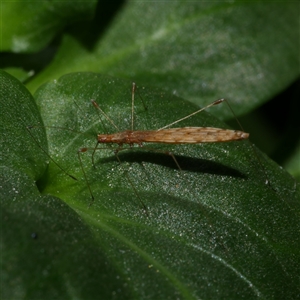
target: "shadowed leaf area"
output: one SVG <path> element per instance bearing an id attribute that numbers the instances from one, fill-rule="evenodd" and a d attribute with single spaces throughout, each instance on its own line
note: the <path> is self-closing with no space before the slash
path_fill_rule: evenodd
<path id="1" fill-rule="evenodd" d="M 150 144 L 141 149 L 137 146 L 118 152 L 119 163 L 115 155 L 118 145 L 102 145 L 95 151 L 92 164 L 92 155 L 96 145 L 96 135 L 117 132 L 111 123 L 92 106 L 90 99 L 94 100 L 120 131 L 131 128 L 131 82 L 93 73 L 73 73 L 41 86 L 35 94 L 35 101 L 27 90 L 16 79 L 2 72 L 1 79 L 6 88 L 1 90 L 1 104 L 5 112 L 1 121 L 2 139 L 5 145 L 1 167 L 2 259 L 3 274 L 15 274 L 1 278 L 5 287 L 4 298 L 46 299 L 61 298 L 106 299 L 217 299 L 220 294 L 227 299 L 241 299 L 270 298 L 295 299 L 299 293 L 299 186 L 291 176 L 257 150 L 249 140 L 221 143 L 174 145 Z M 157 89 L 138 85 L 134 108 L 134 130 L 158 129 L 197 110 L 196 106 L 180 98 Z M 227 127 L 208 113 L 204 112 L 178 123 L 175 127 L 194 126 Z M 171 156 L 164 153 L 172 151 L 181 168 L 180 172 Z M 80 153 L 83 171 L 78 156 L 78 150 L 87 147 L 87 152 Z M 17 280 L 19 288 L 10 290 Z M 77 178 L 77 182 L 68 176 L 66 172 Z M 145 111 L 139 93 L 147 107 Z M 54 165 L 52 158 L 60 167 Z"/>

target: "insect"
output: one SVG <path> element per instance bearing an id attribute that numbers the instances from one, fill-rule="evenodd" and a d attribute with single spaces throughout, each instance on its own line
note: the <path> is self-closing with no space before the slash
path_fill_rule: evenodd
<path id="1" fill-rule="evenodd" d="M 81 155 L 85 152 L 92 151 L 92 162 L 95 167 L 94 157 L 97 150 L 108 149 L 113 150 L 118 161 L 121 163 L 118 153 L 121 151 L 130 149 L 136 145 L 140 148 L 155 152 L 159 152 L 171 156 L 178 169 L 181 170 L 181 167 L 173 153 L 169 151 L 160 151 L 156 149 L 143 148 L 144 144 L 150 143 L 167 144 L 189 144 L 206 143 L 227 142 L 247 139 L 250 135 L 244 131 L 207 127 L 181 127 L 173 128 L 173 126 L 191 117 L 212 106 L 225 102 L 229 105 L 225 99 L 219 99 L 204 107 L 184 117 L 156 130 L 134 130 L 134 104 L 137 88 L 135 83 L 133 83 L 131 93 L 131 130 L 121 131 L 101 108 L 95 100 L 91 100 L 93 106 L 98 112 L 100 116 L 100 121 L 103 117 L 116 129 L 117 133 L 109 134 L 105 134 L 101 133 L 96 135 L 97 141 L 96 146 L 92 148 L 83 147 L 79 149 L 77 153 L 81 169 L 83 174 L 92 199 L 90 206 L 95 198 L 89 183 L 82 160 Z M 139 195 L 133 183 L 126 172 L 125 174 L 128 180 L 145 211 L 147 211 L 146 207 Z M 42 151 L 67 175 L 73 179 L 78 180 L 67 172 L 57 164 L 53 158 L 44 150 Z M 106 146 L 117 145 L 113 149 Z M 29 132 L 31 127 L 28 127 Z"/>
<path id="2" fill-rule="evenodd" d="M 212 106 L 217 105 L 227 100 L 224 99 L 219 99 L 204 107 L 157 130 L 134 130 L 134 103 L 136 87 L 136 83 L 132 83 L 132 98 L 131 121 L 131 130 L 127 130 L 111 134 L 97 134 L 97 143 L 94 149 L 86 148 L 79 148 L 78 155 L 83 173 L 93 199 L 94 197 L 90 188 L 88 182 L 81 160 L 80 154 L 88 151 L 89 150 L 93 150 L 92 159 L 94 166 L 94 155 L 96 151 L 104 148 L 99 147 L 99 145 L 108 144 L 116 144 L 117 146 L 114 150 L 117 160 L 121 163 L 118 155 L 119 151 L 131 149 L 135 144 L 142 148 L 145 143 L 179 144 L 190 144 L 220 142 L 225 142 L 248 139 L 249 134 L 245 132 L 236 130 L 225 129 L 209 127 L 187 127 L 169 128 L 172 126 L 199 113 L 204 110 Z M 92 102 L 93 106 L 118 130 L 117 126 L 114 123 L 105 113 L 93 99 Z M 166 151 L 158 151 L 153 149 L 154 152 L 162 152 L 172 157 L 179 170 L 182 170 L 176 158 L 172 152 Z M 129 178 L 128 179 L 129 181 L 138 197 L 139 197 L 134 187 Z M 124 148 L 123 145 L 128 145 L 130 148 Z M 144 208 L 147 209 L 141 200 L 140 200 Z"/>

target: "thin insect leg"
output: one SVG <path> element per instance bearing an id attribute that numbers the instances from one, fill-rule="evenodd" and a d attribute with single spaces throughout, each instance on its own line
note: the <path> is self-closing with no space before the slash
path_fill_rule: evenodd
<path id="1" fill-rule="evenodd" d="M 251 142 L 249 141 L 250 144 L 257 159 L 257 161 L 258 161 L 262 171 L 263 171 L 265 178 L 265 184 L 268 184 L 269 186 L 269 181 L 265 168 L 264 168 L 260 158 L 259 157 L 257 152 L 255 148 Z M 238 123 L 239 127 L 244 131 L 243 127 L 236 116 L 231 106 L 227 100 L 226 99 L 222 99 L 222 102 L 225 101 L 228 107 L 235 118 L 237 123 Z"/>
<path id="2" fill-rule="evenodd" d="M 189 118 L 212 106 L 217 105 L 221 103 L 225 102 L 235 118 L 238 124 L 242 131 L 244 131 L 244 130 L 241 124 L 238 120 L 234 112 L 229 103 L 226 99 L 222 98 L 223 99 L 219 99 L 204 107 L 186 116 L 167 125 L 159 129 L 158 130 L 158 131 L 171 127 L 171 126 Z M 269 181 L 267 176 L 266 171 L 254 147 L 251 143 L 249 140 L 249 142 L 250 144 L 260 165 L 266 179 L 265 182 L 265 184 L 269 184 Z"/>
<path id="3" fill-rule="evenodd" d="M 96 167 L 94 159 L 94 157 L 97 149 L 98 150 L 108 149 L 113 151 L 115 149 L 109 144 L 106 145 L 109 146 L 104 148 L 102 147 L 103 148 L 98 148 L 98 145 L 100 144 L 97 140 L 96 145 L 93 149 L 92 158 L 92 163 L 95 169 Z"/>
<path id="4" fill-rule="evenodd" d="M 87 120 L 87 114 L 86 116 L 83 110 L 79 104 L 78 106 L 77 100 L 76 102 L 73 98 L 72 101 L 73 99 L 73 103 L 76 107 L 78 112 L 79 111 L 80 111 L 82 116 L 85 116 L 82 118 L 82 122 L 83 121 Z M 99 116 L 99 113 L 98 115 L 99 119 L 105 129 L 105 126 L 102 120 Z M 78 132 L 74 131 L 74 132 L 82 134 L 82 132 Z M 95 136 L 98 133 L 94 131 Z M 98 114 L 98 109 L 97 112 Z"/>
<path id="5" fill-rule="evenodd" d="M 173 159 L 177 166 L 180 171 L 182 171 L 181 167 L 180 166 L 173 153 L 168 151 L 164 153 L 167 155 L 170 155 Z"/>
<path id="6" fill-rule="evenodd" d="M 81 169 L 84 175 L 85 180 L 89 190 L 92 200 L 89 205 L 89 207 L 91 206 L 94 201 L 94 197 L 89 183 L 87 178 L 86 173 L 84 169 L 80 153 L 84 153 L 84 152 L 88 151 L 88 148 L 82 148 L 78 150 L 77 155 L 78 153 L 78 158 L 80 163 Z"/>
<path id="7" fill-rule="evenodd" d="M 145 104 L 143 99 L 140 94 L 138 90 L 135 82 L 132 82 L 132 87 L 131 91 L 132 95 L 132 99 L 131 116 L 131 129 L 133 132 L 134 128 L 134 106 L 135 96 L 135 92 L 137 91 L 141 100 L 145 110 L 147 110 L 147 106 Z"/>
<path id="8" fill-rule="evenodd" d="M 144 108 L 144 110 L 148 110 L 148 109 L 147 105 L 146 105 L 144 100 L 140 93 L 138 87 L 137 89 L 136 87 L 135 92 L 136 90 L 140 98 Z"/>
<path id="9" fill-rule="evenodd" d="M 132 82 L 132 100 L 131 115 L 131 129 L 133 132 L 134 128 L 134 98 L 135 94 L 136 86 L 135 82 Z"/>
<path id="10" fill-rule="evenodd" d="M 59 165 L 49 154 L 44 148 L 40 146 L 38 142 L 32 133 L 30 129 L 34 127 L 31 126 L 27 126 L 26 129 L 31 136 L 33 140 L 42 151 L 56 166 L 68 176 L 74 180 L 78 181 L 77 180 L 77 178 L 70 174 Z"/>
<path id="11" fill-rule="evenodd" d="M 233 115 L 235 117 L 236 121 L 241 129 L 242 129 L 243 132 L 244 130 L 244 129 L 240 122 L 239 121 L 232 108 L 228 101 L 225 99 L 222 100 L 227 104 L 227 105 L 229 109 Z"/>
<path id="12" fill-rule="evenodd" d="M 97 140 L 96 146 L 94 148 L 92 155 L 92 162 L 94 169 L 95 167 L 94 156 L 96 151 L 99 144 L 99 143 Z"/>
<path id="13" fill-rule="evenodd" d="M 263 165 L 261 160 L 253 144 L 249 141 L 250 144 L 257 159 L 257 161 L 258 161 L 262 171 L 263 171 L 265 178 L 265 184 L 270 186 L 270 184 L 267 174 L 266 170 Z M 226 102 L 230 110 L 233 114 L 234 115 L 237 122 L 244 132 L 244 130 L 242 126 L 236 116 L 229 103 L 228 102 L 227 100 Z"/>
<path id="14" fill-rule="evenodd" d="M 97 148 L 97 146 L 94 148 L 83 148 L 79 149 L 78 154 L 78 156 L 80 163 L 81 168 L 84 175 L 85 180 L 92 198 L 92 200 L 89 206 L 89 208 L 92 204 L 94 200 L 94 197 L 84 169 L 80 154 L 86 152 L 90 150 L 93 150 L 93 154 L 96 150 L 110 149 L 110 150 L 112 149 L 108 147 L 102 148 Z M 148 211 L 146 205 L 144 204 L 131 180 L 128 175 L 126 171 L 125 173 L 125 177 L 126 176 L 129 182 L 141 204 L 144 210 L 148 217 Z M 121 164 L 121 161 L 117 153 L 123 150 L 132 149 L 130 148 L 119 148 L 122 146 L 118 146 L 120 147 L 114 151 L 119 164 Z"/>
<path id="15" fill-rule="evenodd" d="M 265 183 L 269 185 L 269 181 L 265 168 L 264 168 L 260 158 L 259 158 L 258 154 L 255 149 L 255 148 L 251 142 L 249 141 L 250 144 L 252 148 L 255 155 L 256 156 L 262 171 L 263 171 L 265 178 L 266 178 Z M 232 113 L 241 129 L 244 131 L 243 127 L 236 116 L 228 101 L 225 99 L 222 100 L 225 101 L 228 107 Z"/>
<path id="16" fill-rule="evenodd" d="M 182 170 L 175 156 L 172 152 L 168 151 L 159 150 L 147 147 L 141 146 L 141 144 L 139 148 L 134 148 L 136 149 L 149 151 L 157 153 L 160 153 L 171 156 L 179 170 L 182 171 Z M 121 147 L 123 148 L 118 149 L 118 152 L 126 150 L 132 150 L 134 149 L 130 147 L 128 148 Z M 97 150 L 100 149 L 104 149 L 102 148 L 97 148 Z M 107 149 L 106 147 L 105 149 Z"/>
<path id="17" fill-rule="evenodd" d="M 212 106 L 217 105 L 221 103 L 226 102 L 227 105 L 234 116 L 236 120 L 242 131 L 244 131 L 244 130 L 242 126 L 238 120 L 235 114 L 230 105 L 226 99 L 222 98 L 223 99 L 219 99 L 204 107 L 190 114 L 163 127 L 157 130 L 159 131 L 167 128 L 182 121 L 191 117 Z M 269 181 L 267 176 L 266 171 L 253 145 L 249 142 L 257 158 L 266 179 L 264 183 L 269 184 Z"/>
<path id="18" fill-rule="evenodd" d="M 171 156 L 179 170 L 179 171 L 183 171 L 182 170 L 175 156 L 172 152 L 168 151 L 159 150 L 151 148 L 141 146 L 139 149 L 141 149 L 157 153 L 160 153 Z"/>
<path id="19" fill-rule="evenodd" d="M 191 114 L 184 117 L 169 124 L 157 130 L 158 131 L 163 130 L 161 129 L 165 129 L 172 126 L 173 125 L 178 123 L 195 115 L 201 112 L 202 111 L 203 111 L 212 106 L 217 105 L 223 102 L 223 101 L 227 101 L 224 99 L 219 99 L 206 106 L 205 107 L 198 110 L 192 113 Z"/>
<path id="20" fill-rule="evenodd" d="M 260 166 L 262 171 L 263 171 L 265 178 L 265 184 L 270 186 L 271 186 L 271 187 L 274 191 L 273 187 L 270 184 L 270 182 L 267 175 L 266 170 L 264 167 L 260 158 L 257 151 L 256 150 L 253 144 L 249 141 L 249 142 L 254 153 Z"/>
<path id="21" fill-rule="evenodd" d="M 96 110 L 101 112 L 104 117 L 112 124 L 117 131 L 120 131 L 118 127 L 115 124 L 108 116 L 100 107 L 96 102 L 95 100 L 91 100 L 91 101 L 93 105 L 96 109 Z M 101 121 L 101 118 L 100 119 Z"/>
<path id="22" fill-rule="evenodd" d="M 114 126 L 117 131 L 119 131 L 119 129 L 115 124 L 108 116 L 100 107 L 96 102 L 97 101 L 91 100 L 92 103 L 98 114 L 100 120 L 104 128 L 106 128 L 105 124 L 103 122 L 101 117 L 100 119 L 99 110 L 103 116 Z M 94 159 L 95 153 L 99 144 L 98 140 L 92 154 L 92 163 L 95 169 L 95 164 Z"/>
<path id="23" fill-rule="evenodd" d="M 125 172 L 125 177 L 126 175 L 127 179 L 129 182 L 134 191 L 134 192 L 139 200 L 144 210 L 148 217 L 148 210 L 146 206 L 143 202 L 138 193 L 134 185 L 133 184 L 132 180 L 130 179 L 127 172 Z M 118 155 L 118 151 L 119 152 L 126 149 L 122 148 L 119 148 L 114 151 L 115 153 L 115 155 L 120 165 L 121 163 L 121 161 Z"/>

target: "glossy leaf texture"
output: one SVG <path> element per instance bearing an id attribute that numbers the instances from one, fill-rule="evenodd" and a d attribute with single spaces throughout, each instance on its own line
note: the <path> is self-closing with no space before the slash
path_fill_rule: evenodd
<path id="1" fill-rule="evenodd" d="M 9 0 L 1 3 L 1 34 L 1 51 L 11 51 L 17 53 L 28 53 L 40 50 L 44 47 L 59 33 L 68 25 L 76 23 L 83 20 L 90 20 L 93 16 L 97 1 L 76 2 L 76 4 L 69 1 L 41 1 L 37 2 L 27 1 L 13 1 Z"/>
<path id="2" fill-rule="evenodd" d="M 23 86 L 10 76 L 2 72 L 1 100 L 5 118 L 1 118 L 1 130 L 3 145 L 1 204 L 2 240 L 4 293 L 5 298 L 51 299 L 55 297 L 119 299 L 212 299 L 225 298 L 230 299 L 295 298 L 299 293 L 299 186 L 291 176 L 262 154 L 247 141 L 212 144 L 166 146 L 151 144 L 144 148 L 123 146 L 130 149 L 118 151 L 120 163 L 116 160 L 115 147 L 95 150 L 93 166 L 92 156 L 96 143 L 96 134 L 117 132 L 110 122 L 95 110 L 90 101 L 94 99 L 109 118 L 121 130 L 131 129 L 131 82 L 93 73 L 75 73 L 64 76 L 41 87 L 35 95 L 40 112 L 40 117 L 33 99 Z M 135 130 L 158 129 L 196 110 L 195 106 L 178 97 L 159 90 L 138 85 L 134 109 Z M 210 126 L 224 128 L 224 124 L 205 112 L 177 124 L 175 126 Z M 79 155 L 94 198 L 92 202 L 77 154 L 82 147 L 89 149 Z M 182 170 L 180 172 L 166 151 L 173 152 Z M 56 166 L 51 159 L 55 160 L 64 171 Z M 75 182 L 66 172 L 77 178 Z M 145 101 L 146 111 L 139 96 Z M 28 150 L 24 155 L 24 144 Z M 25 127 L 31 126 L 30 133 Z"/>
<path id="3" fill-rule="evenodd" d="M 189 2 L 181 1 L 161 2 L 127 1 L 105 28 L 101 27 L 103 15 L 96 17 L 94 27 L 87 30 L 86 35 L 100 26 L 94 39 L 86 43 L 82 39 L 83 32 L 79 30 L 64 34 L 60 47 L 54 59 L 49 66 L 28 84 L 29 90 L 34 91 L 43 83 L 68 73 L 80 71 L 92 71 L 138 81 L 142 84 L 155 86 L 180 96 L 201 106 L 209 104 L 213 99 L 224 98 L 230 99 L 237 115 L 244 114 L 257 107 L 290 85 L 299 75 L 299 48 L 296 44 L 298 37 L 298 19 L 299 7 L 297 2 L 284 2 L 257 1 L 211 2 L 197 1 Z M 231 113 L 225 113 L 223 109 L 216 107 L 214 114 L 225 119 L 232 117 Z"/>

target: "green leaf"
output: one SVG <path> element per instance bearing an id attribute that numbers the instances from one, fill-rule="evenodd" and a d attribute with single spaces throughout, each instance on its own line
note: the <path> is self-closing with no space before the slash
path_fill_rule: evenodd
<path id="1" fill-rule="evenodd" d="M 39 143 L 40 147 L 47 149 L 45 131 L 43 127 L 36 128 L 33 140 L 25 126 L 43 124 L 33 98 L 23 85 L 11 76 L 1 70 L 1 106 L 2 110 L 0 127 L 1 131 L 1 213 L 1 299 L 36 299 L 97 298 L 100 294 L 106 299 L 114 297 L 130 298 L 131 291 L 126 287 L 126 283 L 115 267 L 109 260 L 94 238 L 91 226 L 87 226 L 77 213 L 60 199 L 49 195 L 42 195 L 38 190 L 35 182 L 45 171 L 46 167 L 44 154 L 35 142 Z"/>
<path id="2" fill-rule="evenodd" d="M 4 295 L 8 298 L 92 298 L 98 297 L 127 299 L 222 298 L 232 299 L 275 298 L 295 299 L 299 293 L 299 205 L 300 193 L 299 184 L 287 173 L 253 147 L 248 140 L 224 143 L 175 145 L 150 145 L 144 150 L 137 147 L 119 152 L 119 164 L 112 148 L 97 150 L 92 165 L 92 154 L 95 147 L 97 133 L 117 132 L 111 123 L 100 114 L 101 121 L 90 100 L 94 99 L 101 108 L 120 130 L 131 129 L 131 82 L 92 73 L 73 73 L 53 81 L 41 87 L 35 95 L 46 129 L 50 155 L 64 170 L 57 167 L 42 150 L 48 151 L 41 120 L 36 115 L 36 106 L 22 85 L 8 75 L 1 77 L 7 83 L 1 97 L 6 118 L 1 119 L 1 132 L 6 146 L 2 151 L 14 159 L 3 161 L 3 175 L 2 215 L 3 244 Z M 195 106 L 171 94 L 139 85 L 138 91 L 147 106 L 146 111 L 137 95 L 134 106 L 135 130 L 158 129 L 196 110 Z M 174 126 L 202 126 L 225 127 L 222 123 L 205 112 L 179 123 Z M 77 156 L 78 149 L 89 148 L 79 155 L 94 198 L 93 203 Z M 179 171 L 171 157 L 163 153 L 148 150 L 172 151 L 183 171 Z M 38 239 L 29 238 L 31 233 L 37 233 Z M 23 144 L 30 149 L 25 157 Z M 77 181 L 67 176 L 65 172 L 77 177 Z M 38 180 L 39 194 L 33 180 Z M 37 126 L 27 131 L 27 125 Z M 43 160 L 50 161 L 48 169 Z M 142 203 L 148 208 L 145 214 Z M 11 248 L 19 251 L 12 253 Z"/>
<path id="3" fill-rule="evenodd" d="M 4 71 L 8 73 L 19 80 L 19 81 L 24 82 L 33 75 L 32 72 L 27 72 L 24 70 L 20 68 L 17 68 L 11 67 L 9 68 L 5 68 Z"/>
<path id="4" fill-rule="evenodd" d="M 9 0 L 1 3 L 1 51 L 10 51 L 20 53 L 36 51 L 40 50 L 44 47 L 67 25 L 80 21 L 92 18 L 97 1 L 93 0 L 84 2 L 80 1 L 75 3 L 68 1 L 40 1 L 36 2 L 28 1 L 13 1 Z"/>
<path id="5" fill-rule="evenodd" d="M 289 171 L 289 173 L 293 175 L 299 182 L 300 180 L 300 143 L 299 141 L 297 147 L 295 147 L 294 153 L 291 154 L 289 158 L 285 163 L 285 169 Z"/>
<path id="6" fill-rule="evenodd" d="M 219 98 L 229 98 L 237 115 L 245 113 L 260 105 L 284 89 L 299 76 L 299 48 L 294 44 L 298 39 L 298 2 L 288 2 L 284 3 L 256 1 L 250 2 L 241 1 L 229 2 L 208 2 L 198 1 L 190 2 L 172 1 L 156 3 L 141 1 L 128 1 L 103 34 L 96 39 L 92 50 L 74 35 L 65 34 L 57 55 L 49 67 L 27 86 L 33 92 L 43 83 L 68 73 L 79 71 L 92 71 L 135 80 L 141 84 L 156 86 L 203 106 Z M 224 119 L 233 116 L 217 106 L 213 112 Z M 83 35 L 79 30 L 78 35 Z"/>

